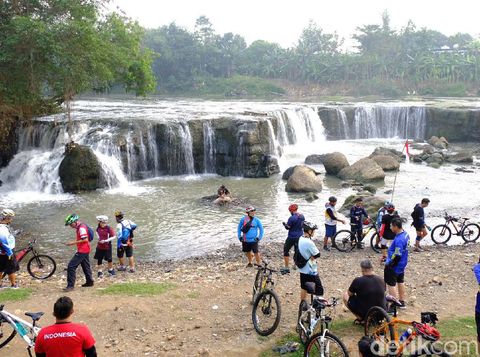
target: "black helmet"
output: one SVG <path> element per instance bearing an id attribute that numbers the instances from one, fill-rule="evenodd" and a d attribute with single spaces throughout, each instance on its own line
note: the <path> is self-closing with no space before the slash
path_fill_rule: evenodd
<path id="1" fill-rule="evenodd" d="M 310 231 L 310 230 L 314 231 L 314 230 L 318 229 L 317 225 L 316 225 L 313 223 L 306 221 L 304 221 L 303 224 L 303 231 L 306 232 Z"/>
<path id="2" fill-rule="evenodd" d="M 330 196 L 328 200 L 330 201 L 328 202 L 337 202 L 337 198 L 334 196 Z"/>

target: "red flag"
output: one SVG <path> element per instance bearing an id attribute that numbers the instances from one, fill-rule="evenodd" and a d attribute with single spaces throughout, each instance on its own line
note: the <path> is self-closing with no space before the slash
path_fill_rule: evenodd
<path id="1" fill-rule="evenodd" d="M 410 155 L 409 151 L 408 138 L 405 143 L 405 150 L 406 160 L 406 164 L 409 164 L 410 160 Z"/>

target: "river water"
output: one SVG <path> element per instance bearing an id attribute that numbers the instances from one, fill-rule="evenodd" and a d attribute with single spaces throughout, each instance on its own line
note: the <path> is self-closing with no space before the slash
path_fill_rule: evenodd
<path id="1" fill-rule="evenodd" d="M 319 195 L 320 199 L 310 203 L 306 202 L 303 194 L 286 193 L 281 174 L 266 178 L 251 179 L 236 177 L 223 177 L 213 174 L 188 175 L 154 177 L 137 181 L 124 180 L 112 188 L 74 195 L 37 189 L 33 190 L 27 185 L 5 185 L 0 188 L 0 207 L 11 207 L 17 212 L 16 223 L 37 237 L 42 251 L 49 251 L 57 257 L 70 256 L 71 248 L 64 247 L 62 243 L 74 237 L 74 230 L 63 225 L 64 216 L 76 211 L 86 223 L 95 226 L 95 215 L 106 214 L 111 218 L 115 209 L 122 209 L 128 218 L 136 222 L 139 228 L 136 233 L 137 255 L 140 259 L 157 260 L 183 258 L 207 253 L 237 243 L 236 234 L 237 223 L 243 214 L 243 206 L 216 207 L 206 203 L 201 198 L 215 193 L 218 186 L 225 183 L 234 196 L 257 207 L 257 215 L 265 226 L 265 240 L 282 241 L 287 235 L 281 223 L 287 220 L 289 215 L 287 208 L 290 203 L 297 203 L 308 220 L 317 223 L 320 228 L 318 235 L 323 237 L 323 220 L 324 204 L 330 195 L 338 196 L 340 206 L 345 198 L 354 192 L 349 188 L 342 188 L 340 180 L 324 175 L 324 189 Z M 475 222 L 479 222 L 480 206 L 476 190 L 480 183 L 479 169 L 477 160 L 473 166 L 476 173 L 460 173 L 455 171 L 456 165 L 445 165 L 438 169 L 419 164 L 401 164 L 396 182 L 394 202 L 403 216 L 409 219 L 413 206 L 424 197 L 429 197 L 432 203 L 426 210 L 427 223 L 432 226 L 441 222 L 445 209 L 451 214 L 471 217 Z M 139 103 L 135 101 L 84 101 L 76 104 L 77 115 L 81 117 L 105 117 L 134 119 L 153 113 L 178 117 L 178 112 L 182 117 L 194 112 L 206 117 L 246 111 L 274 111 L 280 108 L 290 110 L 293 104 L 273 103 L 247 103 L 183 102 Z M 283 147 L 283 155 L 280 160 L 282 172 L 290 166 L 303 163 L 306 156 L 313 153 L 318 154 L 339 151 L 346 155 L 350 163 L 369 155 L 378 145 L 402 150 L 404 140 L 392 138 L 328 141 L 318 135 L 313 142 L 301 142 Z M 383 193 L 393 187 L 395 173 L 387 173 L 385 184 L 379 185 L 377 195 L 389 200 L 391 195 Z M 39 149 L 35 152 L 37 160 L 43 160 L 41 155 L 50 155 L 52 150 Z M 52 175 L 56 167 L 38 168 L 42 175 Z M 21 171 L 15 171 L 18 176 L 17 183 L 32 179 Z M 30 156 L 34 154 L 32 150 L 17 154 Z M 460 243 L 462 239 L 454 236 L 451 243 Z M 413 240 L 415 231 L 409 227 L 408 230 Z M 313 166 L 323 173 L 323 166 Z"/>

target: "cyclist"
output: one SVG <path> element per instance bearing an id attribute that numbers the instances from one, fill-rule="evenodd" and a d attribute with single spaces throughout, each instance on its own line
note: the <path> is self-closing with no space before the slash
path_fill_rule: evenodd
<path id="1" fill-rule="evenodd" d="M 350 210 L 350 217 L 351 231 L 357 238 L 357 243 L 358 241 L 357 248 L 359 249 L 363 249 L 363 217 L 370 219 L 366 211 L 363 206 L 363 198 L 361 197 L 355 199 L 354 204 Z"/>
<path id="2" fill-rule="evenodd" d="M 427 230 L 427 226 L 425 220 L 424 208 L 428 206 L 431 201 L 427 198 L 423 198 L 420 203 L 415 206 L 413 211 L 411 215 L 413 219 L 412 225 L 415 227 L 417 236 L 416 237 L 414 251 L 419 252 L 425 249 L 420 246 L 421 240 L 428 234 Z"/>
<path id="3" fill-rule="evenodd" d="M 65 243 L 68 246 L 77 245 L 77 251 L 70 261 L 67 268 L 67 287 L 62 290 L 67 291 L 71 291 L 74 289 L 76 278 L 76 270 L 80 264 L 85 275 L 86 281 L 81 287 L 92 287 L 94 284 L 89 258 L 90 250 L 90 245 L 89 241 L 88 228 L 86 225 L 79 221 L 79 216 L 73 212 L 65 218 L 65 226 L 70 226 L 71 228 L 76 230 L 76 240 Z"/>
<path id="4" fill-rule="evenodd" d="M 325 204 L 325 233 L 323 249 L 326 251 L 330 251 L 330 248 L 328 246 L 328 240 L 334 237 L 336 233 L 336 228 L 338 220 L 344 224 L 346 224 L 345 220 L 338 218 L 335 208 L 338 199 L 334 196 L 329 197 L 329 202 Z"/>
<path id="5" fill-rule="evenodd" d="M 261 264 L 261 260 L 258 248 L 258 242 L 263 238 L 264 234 L 264 229 L 262 224 L 260 220 L 255 216 L 256 208 L 252 206 L 248 206 L 245 210 L 246 214 L 241 218 L 237 227 L 237 236 L 239 240 L 242 244 L 242 250 L 245 254 L 247 258 L 248 262 L 247 267 L 253 267 L 253 256 L 255 256 L 256 263 L 259 265 Z"/>
<path id="6" fill-rule="evenodd" d="M 387 206 L 391 204 L 390 203 L 387 199 L 384 203 L 384 205 L 377 211 L 376 222 L 376 227 L 378 232 L 381 228 L 382 223 L 382 219 L 383 215 L 387 212 Z M 380 249 L 380 245 L 379 247 L 380 241 L 380 237 L 378 234 L 376 238 L 375 247 L 376 249 Z"/>
<path id="7" fill-rule="evenodd" d="M 386 307 L 385 290 L 385 281 L 374 273 L 372 263 L 368 260 L 363 260 L 360 264 L 362 276 L 354 279 L 349 288 L 344 294 L 343 299 L 345 305 L 356 317 L 355 323 L 359 324 L 363 324 L 367 313 L 372 306 L 379 306 L 385 309 Z"/>
<path id="8" fill-rule="evenodd" d="M 290 272 L 289 265 L 289 252 L 291 248 L 298 244 L 298 240 L 302 235 L 303 231 L 302 229 L 305 219 L 304 215 L 298 212 L 298 204 L 291 204 L 288 209 L 291 214 L 287 222 L 281 222 L 288 231 L 287 239 L 285 240 L 284 247 L 284 262 L 285 266 L 282 270 L 282 272 L 288 273 Z"/>
<path id="9" fill-rule="evenodd" d="M 480 257 L 478 263 L 474 266 L 473 270 L 476 278 L 479 285 L 479 290 L 477 291 L 476 298 L 475 313 L 475 317 L 477 332 L 477 340 L 479 344 L 480 342 Z"/>
<path id="10" fill-rule="evenodd" d="M 73 306 L 73 302 L 69 297 L 65 296 L 59 298 L 54 305 L 53 314 L 56 320 L 55 324 L 42 328 L 35 342 L 35 351 L 36 357 L 61 357 L 65 356 L 74 357 L 96 357 L 95 339 L 87 326 L 83 324 L 72 323 L 72 316 L 74 312 Z"/>
<path id="11" fill-rule="evenodd" d="M 18 285 L 16 281 L 16 272 L 20 269 L 14 253 L 15 243 L 15 238 L 10 230 L 10 226 L 16 213 L 10 209 L 3 209 L 0 214 L 0 274 L 7 274 L 11 288 L 17 289 Z"/>
<path id="12" fill-rule="evenodd" d="M 408 263 L 408 248 L 410 236 L 402 229 L 402 222 L 400 218 L 396 218 L 391 221 L 390 225 L 392 232 L 396 235 L 389 249 L 384 271 L 384 279 L 388 289 L 388 294 L 400 300 L 401 305 L 400 308 L 402 309 L 406 308 L 405 300 L 406 292 L 405 293 L 404 276 L 405 270 Z"/>
<path id="13" fill-rule="evenodd" d="M 108 224 L 108 217 L 104 215 L 96 216 L 98 223 L 96 230 L 98 239 L 98 243 L 96 249 L 94 257 L 97 261 L 97 275 L 99 278 L 103 277 L 102 265 L 104 258 L 107 262 L 109 276 L 115 276 L 115 271 L 113 267 L 112 256 L 112 245 L 111 241 L 117 238 L 114 230 Z"/>
<path id="14" fill-rule="evenodd" d="M 299 268 L 300 276 L 301 296 L 301 300 L 307 300 L 307 283 L 315 283 L 315 295 L 320 296 L 324 294 L 324 289 L 318 273 L 316 259 L 320 257 L 320 253 L 314 242 L 312 241 L 315 231 L 318 227 L 313 223 L 305 221 L 303 224 L 303 236 L 299 238 L 298 245 L 298 253 L 307 263 L 301 268 Z"/>
<path id="15" fill-rule="evenodd" d="M 382 223 L 378 234 L 381 239 L 382 262 L 385 262 L 387 258 L 387 251 L 388 245 L 395 237 L 395 235 L 391 229 L 390 225 L 393 219 L 400 218 L 395 210 L 395 206 L 391 203 L 389 203 L 386 208 L 386 214 L 383 215 L 381 221 Z"/>
<path id="16" fill-rule="evenodd" d="M 126 271 L 127 269 L 125 265 L 124 255 L 128 258 L 129 264 L 129 272 L 134 274 L 135 270 L 133 251 L 134 246 L 133 243 L 133 232 L 138 226 L 132 221 L 124 218 L 124 213 L 118 210 L 114 212 L 117 224 L 116 237 L 117 235 L 117 256 L 119 260 L 120 265 L 118 268 L 119 271 Z"/>

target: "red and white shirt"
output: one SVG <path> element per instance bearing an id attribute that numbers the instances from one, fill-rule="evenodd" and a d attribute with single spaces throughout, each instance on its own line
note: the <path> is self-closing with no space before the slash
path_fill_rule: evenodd
<path id="1" fill-rule="evenodd" d="M 77 244 L 77 249 L 78 253 L 90 253 L 90 246 L 87 227 L 83 224 L 80 224 L 77 229 L 76 232 L 76 241 L 83 240 L 85 241 L 82 243 Z"/>

